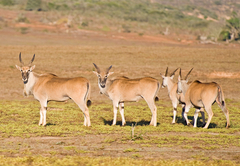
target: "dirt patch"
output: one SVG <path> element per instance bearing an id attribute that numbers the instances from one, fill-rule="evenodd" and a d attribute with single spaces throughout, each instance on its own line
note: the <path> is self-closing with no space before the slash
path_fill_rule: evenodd
<path id="1" fill-rule="evenodd" d="M 19 138 L 11 138 L 1 139 L 0 146 L 2 150 L 1 155 L 12 157 L 18 156 L 21 157 L 31 155 L 39 155 L 43 156 L 48 157 L 52 156 L 63 157 L 67 155 L 72 156 L 82 156 L 95 157 L 100 156 L 123 157 L 129 157 L 133 156 L 137 154 L 137 156 L 146 159 L 152 159 L 156 160 L 163 159 L 178 159 L 185 160 L 194 158 L 199 159 L 205 158 L 206 159 L 214 160 L 218 159 L 235 161 L 239 163 L 240 159 L 236 155 L 240 152 L 240 148 L 230 147 L 222 149 L 212 150 L 205 150 L 200 147 L 192 145 L 192 148 L 182 148 L 182 145 L 178 145 L 173 147 L 159 147 L 155 145 L 150 145 L 146 146 L 139 144 L 135 144 L 132 140 L 125 143 L 118 143 L 118 141 L 110 142 L 105 142 L 106 138 L 122 139 L 120 135 L 112 134 L 114 135 L 109 134 L 107 135 L 89 135 L 78 137 L 69 138 L 59 137 L 45 137 Z M 195 134 L 189 134 L 190 138 Z"/>
<path id="2" fill-rule="evenodd" d="M 240 78 L 240 73 L 236 73 L 226 72 L 220 72 L 214 71 L 216 72 L 213 72 L 209 74 L 204 74 L 208 77 L 213 78 L 232 78 L 230 79 Z"/>

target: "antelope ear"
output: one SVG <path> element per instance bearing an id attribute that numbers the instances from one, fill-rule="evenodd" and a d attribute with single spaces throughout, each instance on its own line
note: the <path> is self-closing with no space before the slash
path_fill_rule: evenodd
<path id="1" fill-rule="evenodd" d="M 95 71 L 92 72 L 98 76 L 98 73 Z"/>
<path id="2" fill-rule="evenodd" d="M 169 78 L 173 79 L 174 77 L 174 75 L 173 75 Z"/>
<path id="3" fill-rule="evenodd" d="M 112 75 L 114 72 L 110 72 L 106 75 L 108 76 Z"/>
<path id="4" fill-rule="evenodd" d="M 163 78 L 165 78 L 165 76 L 160 73 L 160 76 Z"/>
<path id="5" fill-rule="evenodd" d="M 181 79 L 180 74 L 178 77 L 178 80 L 180 83 Z"/>
<path id="6" fill-rule="evenodd" d="M 17 65 L 15 65 L 17 69 L 21 71 L 21 67 L 20 67 Z"/>
<path id="7" fill-rule="evenodd" d="M 188 76 L 187 80 L 186 78 L 186 83 L 188 83 L 190 76 Z"/>
<path id="8" fill-rule="evenodd" d="M 30 71 L 32 71 L 35 67 L 35 65 L 33 65 L 32 67 L 31 65 Z"/>

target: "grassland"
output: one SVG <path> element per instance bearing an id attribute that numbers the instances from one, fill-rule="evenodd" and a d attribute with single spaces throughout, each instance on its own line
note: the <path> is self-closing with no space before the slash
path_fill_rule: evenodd
<path id="1" fill-rule="evenodd" d="M 56 165 L 60 162 L 68 163 L 68 161 L 74 165 L 85 163 L 96 165 L 101 161 L 106 164 L 112 162 L 121 165 L 122 163 L 134 165 L 140 163 L 146 165 L 159 164 L 182 165 L 191 164 L 201 165 L 204 163 L 210 163 L 214 165 L 236 164 L 239 163 L 239 157 L 237 153 L 240 149 L 239 122 L 239 106 L 237 102 L 233 102 L 229 103 L 231 125 L 231 129 L 225 129 L 226 120 L 221 110 L 216 106 L 213 107 L 214 117 L 211 122 L 209 129 L 205 130 L 201 128 L 202 122 L 200 117 L 196 128 L 185 126 L 180 115 L 177 116 L 177 124 L 173 125 L 170 123 L 172 118 L 172 109 L 168 101 L 158 102 L 158 127 L 153 127 L 148 125 L 151 117 L 150 111 L 145 102 L 133 103 L 129 103 L 125 108 L 125 115 L 127 123 L 126 127 L 120 127 L 121 119 L 119 113 L 118 116 L 117 126 L 111 126 L 113 114 L 111 105 L 107 102 L 96 103 L 91 106 L 90 111 L 92 127 L 87 127 L 83 126 L 83 115 L 75 103 L 71 102 L 64 103 L 54 102 L 49 103 L 47 118 L 47 127 L 38 127 L 39 113 L 39 103 L 35 101 L 20 100 L 8 101 L 0 101 L 1 122 L 0 127 L 1 142 L 0 147 L 1 160 L 4 165 L 8 163 L 15 164 L 20 162 L 24 165 L 30 163 L 34 165 L 39 165 L 43 164 Z M 132 134 L 132 124 L 136 125 Z M 194 117 L 189 115 L 190 120 Z M 14 156 L 14 160 L 10 159 Z"/>
<path id="2" fill-rule="evenodd" d="M 217 39 L 221 31 L 225 29 L 225 19 L 232 16 L 233 11 L 239 15 L 240 4 L 236 0 L 208 1 L 204 1 L 174 0 L 170 1 L 156 0 L 123 0 L 119 1 L 109 0 L 64 0 L 42 0 L 42 3 L 38 0 L 39 4 L 35 1 L 31 0 L 0 0 L 0 8 L 13 10 L 17 10 L 21 13 L 15 18 L 14 22 L 35 23 L 40 22 L 46 25 L 53 24 L 57 26 L 69 23 L 70 30 L 83 29 L 107 32 L 113 32 L 136 33 L 140 35 L 153 34 L 151 35 L 164 34 L 168 28 L 168 34 L 183 34 L 192 35 L 196 38 L 200 36 L 204 36 Z M 4 18 L 0 23 L 0 27 L 11 26 L 12 22 L 5 23 L 10 18 Z M 39 17 L 35 20 L 32 20 L 32 18 L 26 10 L 34 10 L 34 13 Z M 19 29 L 23 34 L 29 31 L 24 27 Z M 46 32 L 50 30 L 46 29 L 42 30 Z M 70 24 L 68 21 L 70 17 Z"/>
<path id="3" fill-rule="evenodd" d="M 0 165 L 113 165 L 201 165 L 205 164 L 214 165 L 240 165 L 239 153 L 240 147 L 240 114 L 239 110 L 240 78 L 239 71 L 240 53 L 238 45 L 232 46 L 220 45 L 216 46 L 210 45 L 204 46 L 200 45 L 166 44 L 145 41 L 137 42 L 127 40 L 119 40 L 107 38 L 74 36 L 58 34 L 45 35 L 19 34 L 11 35 L 0 32 L 3 40 L 0 41 L 0 66 L 1 76 L 0 93 Z M 113 64 L 114 76 L 123 75 L 133 78 L 145 76 L 151 76 L 161 80 L 160 74 L 165 72 L 166 66 L 171 71 L 178 67 L 182 68 L 183 75 L 187 73 L 190 68 L 195 67 L 191 75 L 191 80 L 212 81 L 218 82 L 223 88 L 227 105 L 230 111 L 230 119 L 231 125 L 230 129 L 225 129 L 226 119 L 223 113 L 217 105 L 213 105 L 214 115 L 209 128 L 205 130 L 201 128 L 202 120 L 200 116 L 197 128 L 185 125 L 182 120 L 179 105 L 176 125 L 172 125 L 172 107 L 166 89 L 160 89 L 159 94 L 160 101 L 156 102 L 158 112 L 157 119 L 158 123 L 157 127 L 149 126 L 151 114 L 147 104 L 143 101 L 125 104 L 125 116 L 127 123 L 126 127 L 121 127 L 121 118 L 119 113 L 116 126 L 111 126 L 113 114 L 111 101 L 105 96 L 99 94 L 96 76 L 92 73 L 93 63 L 106 68 Z M 15 68 L 15 64 L 19 64 L 18 55 L 21 51 L 23 60 L 27 63 L 35 52 L 36 56 L 34 63 L 36 67 L 35 71 L 39 73 L 51 72 L 63 77 L 83 76 L 90 80 L 92 88 L 91 95 L 92 105 L 90 109 L 91 127 L 83 127 L 83 116 L 81 110 L 70 100 L 66 102 L 49 102 L 47 114 L 47 127 L 38 127 L 40 104 L 31 97 L 25 99 L 22 95 L 23 85 L 19 71 Z M 193 108 L 188 115 L 191 121 L 193 118 Z"/>

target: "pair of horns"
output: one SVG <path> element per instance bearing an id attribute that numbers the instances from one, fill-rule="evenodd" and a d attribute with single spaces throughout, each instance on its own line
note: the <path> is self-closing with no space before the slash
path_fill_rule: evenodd
<path id="1" fill-rule="evenodd" d="M 97 70 L 98 73 L 100 73 L 100 70 L 98 66 L 94 63 L 93 64 Z M 112 67 L 112 65 L 106 70 L 107 74 Z"/>
<path id="2" fill-rule="evenodd" d="M 170 77 L 176 74 L 174 73 L 180 68 L 178 68 L 172 72 L 170 76 Z M 167 76 L 168 72 L 168 66 L 165 73 L 165 78 Z"/>
<path id="3" fill-rule="evenodd" d="M 186 81 L 189 75 L 193 69 L 194 68 L 192 68 L 185 77 L 185 79 Z M 182 78 L 181 73 L 181 67 L 179 73 L 180 78 Z"/>
<path id="4" fill-rule="evenodd" d="M 186 81 L 189 75 L 193 69 L 194 68 L 192 68 L 185 77 L 185 79 Z M 170 77 L 176 74 L 174 73 L 180 68 L 178 68 L 172 72 L 170 76 Z M 168 66 L 165 73 L 165 76 L 167 76 L 168 72 Z M 180 78 L 182 78 L 181 73 L 181 67 L 179 72 Z"/>
<path id="5" fill-rule="evenodd" d="M 19 55 L 19 60 L 22 65 L 24 65 L 24 64 L 21 57 L 21 51 Z M 29 63 L 29 67 L 31 65 L 35 58 L 35 54 L 34 53 L 33 57 Z"/>

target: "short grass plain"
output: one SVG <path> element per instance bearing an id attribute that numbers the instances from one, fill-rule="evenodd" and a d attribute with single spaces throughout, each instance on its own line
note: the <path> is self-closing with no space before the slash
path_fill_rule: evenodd
<path id="1" fill-rule="evenodd" d="M 103 38 L 85 38 L 61 35 L 44 35 L 38 38 L 29 34 L 23 35 L 15 34 L 5 40 L 0 41 L 0 63 L 1 77 L 0 92 L 0 165 L 114 165 L 201 165 L 205 164 L 214 165 L 240 165 L 240 159 L 239 155 L 240 149 L 240 105 L 239 101 L 240 87 L 239 65 L 240 59 L 239 46 L 187 45 L 171 45 L 149 42 L 136 42 L 124 40 L 107 40 Z M 95 63 L 101 67 L 106 68 L 113 64 L 112 72 L 116 75 L 123 75 L 133 78 L 148 76 L 154 77 L 162 81 L 159 72 L 164 73 L 168 66 L 170 72 L 180 66 L 184 75 L 194 66 L 191 76 L 191 80 L 199 79 L 204 82 L 214 81 L 219 83 L 223 88 L 230 115 L 231 128 L 225 129 L 226 119 L 223 113 L 217 105 L 213 105 L 214 116 L 208 129 L 201 129 L 202 121 L 199 114 L 198 127 L 186 126 L 181 118 L 181 106 L 178 107 L 177 123 L 172 125 L 172 109 L 171 102 L 167 94 L 167 89 L 160 89 L 159 94 L 160 101 L 156 102 L 158 127 L 149 126 L 151 115 L 149 108 L 144 100 L 134 103 L 125 103 L 125 110 L 126 126 L 121 127 L 121 118 L 118 112 L 117 126 L 111 126 L 113 117 L 112 104 L 108 97 L 99 94 L 96 76 L 92 73 L 93 67 L 92 63 Z M 91 94 L 92 105 L 89 109 L 92 126 L 88 127 L 83 126 L 83 114 L 76 104 L 70 100 L 66 102 L 49 102 L 47 114 L 47 127 L 38 126 L 40 104 L 31 97 L 25 99 L 22 95 L 23 85 L 20 72 L 15 68 L 15 64 L 19 64 L 18 56 L 21 51 L 23 60 L 27 64 L 35 52 L 36 56 L 34 63 L 38 73 L 45 73 L 50 72 L 62 77 L 84 76 L 89 79 L 92 87 Z M 191 109 L 188 115 L 190 120 L 193 120 L 194 109 Z M 8 34 L 0 34 L 4 37 Z"/>

